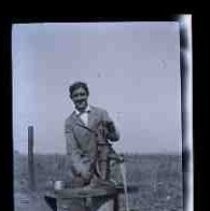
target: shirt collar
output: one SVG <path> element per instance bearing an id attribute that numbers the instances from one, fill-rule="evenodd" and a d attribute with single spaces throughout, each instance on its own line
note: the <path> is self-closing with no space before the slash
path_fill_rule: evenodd
<path id="1" fill-rule="evenodd" d="M 91 109 L 89 105 L 88 104 L 84 112 L 83 113 L 87 113 L 91 111 Z M 76 115 L 80 115 L 82 113 L 79 111 L 75 108 L 74 110 L 76 114 Z"/>

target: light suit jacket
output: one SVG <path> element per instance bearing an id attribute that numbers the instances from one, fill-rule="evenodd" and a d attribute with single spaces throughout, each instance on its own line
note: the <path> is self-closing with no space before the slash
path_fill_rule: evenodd
<path id="1" fill-rule="evenodd" d="M 75 111 L 66 119 L 65 124 L 65 131 L 67 151 L 67 155 L 69 156 L 72 170 L 75 175 L 80 174 L 84 174 L 93 171 L 95 163 L 97 151 L 97 145 L 96 140 L 94 137 L 94 133 L 90 130 L 94 130 L 97 124 L 101 121 L 112 121 L 107 112 L 101 108 L 90 106 L 90 110 L 88 114 L 88 123 L 87 128 L 81 118 L 77 115 Z M 110 141 L 115 141 L 119 140 L 119 134 L 117 130 L 108 135 Z"/>

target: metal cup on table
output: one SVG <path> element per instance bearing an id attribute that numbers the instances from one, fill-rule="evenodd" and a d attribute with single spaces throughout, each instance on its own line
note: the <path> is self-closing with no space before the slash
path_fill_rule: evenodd
<path id="1" fill-rule="evenodd" d="M 59 181 L 55 181 L 54 185 L 54 189 L 55 191 L 59 191 L 65 188 L 64 181 L 58 180 Z"/>

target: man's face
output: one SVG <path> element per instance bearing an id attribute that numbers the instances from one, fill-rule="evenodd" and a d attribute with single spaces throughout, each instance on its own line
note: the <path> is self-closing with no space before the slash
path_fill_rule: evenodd
<path id="1" fill-rule="evenodd" d="M 74 90 L 74 92 L 72 94 L 71 98 L 73 102 L 75 105 L 76 109 L 82 112 L 83 111 L 84 111 L 87 106 L 87 103 L 88 95 L 84 88 L 80 87 L 80 88 Z"/>

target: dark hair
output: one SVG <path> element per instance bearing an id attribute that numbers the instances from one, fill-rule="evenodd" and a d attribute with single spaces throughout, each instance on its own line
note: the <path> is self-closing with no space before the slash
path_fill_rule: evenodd
<path id="1" fill-rule="evenodd" d="M 76 82 L 71 85 L 70 85 L 69 89 L 70 95 L 71 98 L 73 93 L 76 89 L 80 88 L 82 88 L 86 91 L 87 95 L 89 95 L 89 91 L 88 87 L 86 83 L 82 82 L 78 81 L 80 82 Z"/>

